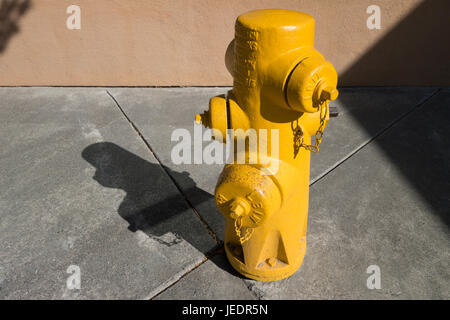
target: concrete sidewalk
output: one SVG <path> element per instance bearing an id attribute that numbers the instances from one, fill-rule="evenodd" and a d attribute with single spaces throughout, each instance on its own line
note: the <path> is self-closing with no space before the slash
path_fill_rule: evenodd
<path id="1" fill-rule="evenodd" d="M 450 299 L 449 245 L 450 205 L 450 88 L 344 88 L 336 104 L 340 109 L 340 117 L 330 119 L 319 154 L 312 156 L 311 185 L 306 256 L 302 266 L 292 277 L 278 282 L 263 283 L 245 279 L 232 270 L 223 254 L 222 245 L 224 221 L 214 205 L 213 190 L 222 165 L 173 165 L 170 155 L 175 142 L 171 141 L 171 133 L 178 128 L 185 128 L 193 133 L 193 116 L 207 108 L 209 97 L 226 92 L 229 88 L 0 88 L 0 299 L 335 299 Z M 381 271 L 381 289 L 369 290 L 366 285 L 369 265 L 378 265 Z M 66 282 L 80 271 L 81 289 L 69 289 Z"/>

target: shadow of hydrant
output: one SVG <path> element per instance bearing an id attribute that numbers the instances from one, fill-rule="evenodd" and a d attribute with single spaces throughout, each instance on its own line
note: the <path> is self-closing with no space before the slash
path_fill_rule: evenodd
<path id="1" fill-rule="evenodd" d="M 90 145 L 83 150 L 82 157 L 97 169 L 93 178 L 104 187 L 124 190 L 127 194 L 118 209 L 119 215 L 129 223 L 129 230 L 135 232 L 139 229 L 160 243 L 169 246 L 179 243 L 184 239 L 200 251 L 204 252 L 204 232 L 197 232 L 199 224 L 196 218 L 192 219 L 188 218 L 193 216 L 190 205 L 176 189 L 167 173 L 177 181 L 182 183 L 187 194 L 196 194 L 194 205 L 213 199 L 212 195 L 198 188 L 187 172 L 180 173 L 161 166 L 157 163 L 151 163 L 113 143 L 107 142 L 101 142 Z M 168 233 L 175 236 L 167 237 Z"/>

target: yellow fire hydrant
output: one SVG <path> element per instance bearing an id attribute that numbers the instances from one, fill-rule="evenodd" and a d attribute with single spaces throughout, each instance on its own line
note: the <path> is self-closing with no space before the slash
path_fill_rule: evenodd
<path id="1" fill-rule="evenodd" d="M 235 38 L 228 47 L 225 60 L 227 68 L 233 77 L 233 89 L 226 95 L 214 97 L 210 101 L 209 110 L 196 117 L 196 121 L 212 129 L 215 137 L 225 140 L 230 139 L 230 129 L 237 133 L 231 136 L 235 145 L 244 142 L 244 153 L 235 148 L 233 162 L 225 166 L 218 180 L 215 192 L 217 206 L 226 219 L 225 232 L 225 252 L 232 266 L 240 273 L 255 280 L 270 281 L 283 279 L 294 273 L 301 266 L 306 250 L 306 238 L 309 188 L 310 152 L 317 152 L 329 117 L 328 102 L 337 98 L 337 74 L 331 63 L 327 62 L 321 54 L 314 49 L 314 19 L 308 14 L 282 9 L 250 11 L 238 17 L 235 26 Z M 248 132 L 252 131 L 258 134 L 258 153 L 252 147 Z M 260 151 L 270 149 L 268 154 Z M 236 159 L 245 159 L 245 163 Z"/>

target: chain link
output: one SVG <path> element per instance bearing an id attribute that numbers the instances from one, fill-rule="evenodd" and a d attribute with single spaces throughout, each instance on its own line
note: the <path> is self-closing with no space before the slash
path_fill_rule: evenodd
<path id="1" fill-rule="evenodd" d="M 315 135 L 315 143 L 312 145 L 305 144 L 303 139 L 304 139 L 303 133 L 297 121 L 297 126 L 294 130 L 294 155 L 296 156 L 298 152 L 301 147 L 312 152 L 317 153 L 319 152 L 319 146 L 321 143 L 323 136 L 323 131 L 325 123 L 326 116 L 328 111 L 328 101 L 324 101 L 319 104 L 320 119 L 320 123 Z"/>
<path id="2" fill-rule="evenodd" d="M 245 234 L 243 236 L 241 232 L 242 226 L 242 216 L 241 216 L 236 219 L 234 224 L 236 233 L 240 241 L 241 245 L 248 241 L 253 233 L 254 228 L 246 228 Z"/>

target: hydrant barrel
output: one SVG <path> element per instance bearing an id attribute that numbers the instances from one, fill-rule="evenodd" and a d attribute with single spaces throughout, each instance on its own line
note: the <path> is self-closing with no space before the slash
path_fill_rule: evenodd
<path id="1" fill-rule="evenodd" d="M 332 64 L 314 49 L 314 20 L 310 15 L 290 10 L 271 9 L 251 11 L 238 17 L 235 26 L 235 37 L 228 47 L 226 55 L 226 65 L 233 77 L 233 89 L 225 96 L 212 97 L 208 111 L 201 115 L 197 115 L 196 120 L 224 137 L 227 129 L 235 130 L 232 141 L 222 141 L 244 146 L 244 151 L 234 148 L 234 162 L 225 166 L 217 182 L 215 197 L 218 208 L 225 218 L 225 250 L 229 261 L 236 270 L 249 278 L 265 281 L 279 280 L 288 277 L 301 266 L 306 250 L 306 237 L 309 191 L 310 151 L 317 152 L 329 119 L 328 102 L 337 98 L 337 74 Z M 251 148 L 254 141 L 258 143 L 257 148 Z"/>

